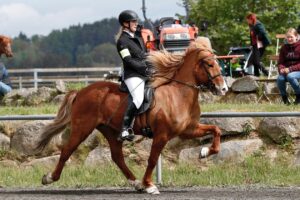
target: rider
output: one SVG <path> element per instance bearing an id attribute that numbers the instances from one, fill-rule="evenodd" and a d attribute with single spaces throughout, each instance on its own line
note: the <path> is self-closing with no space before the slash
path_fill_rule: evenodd
<path id="1" fill-rule="evenodd" d="M 140 107 L 144 99 L 144 91 L 145 81 L 147 76 L 146 53 L 146 49 L 142 39 L 140 35 L 137 30 L 138 26 L 138 15 L 134 11 L 126 10 L 121 12 L 119 16 L 119 22 L 122 27 L 122 32 L 120 36 L 117 41 L 117 46 L 118 52 L 123 62 L 123 68 L 122 81 L 124 81 L 129 91 L 128 105 L 126 110 L 124 116 L 121 133 L 117 139 L 121 141 L 125 140 L 132 141 L 134 137 L 134 134 L 132 128 L 135 115 L 137 111 Z"/>

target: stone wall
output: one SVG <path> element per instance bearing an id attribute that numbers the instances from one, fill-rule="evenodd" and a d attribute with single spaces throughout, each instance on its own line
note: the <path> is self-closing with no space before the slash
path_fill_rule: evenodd
<path id="1" fill-rule="evenodd" d="M 246 157 L 258 152 L 264 154 L 272 160 L 281 153 L 288 152 L 294 165 L 299 165 L 300 156 L 299 146 L 300 126 L 300 119 L 296 117 L 285 117 L 279 118 L 202 118 L 200 123 L 218 125 L 222 131 L 222 136 L 221 151 L 217 155 L 210 157 L 207 161 L 213 163 L 217 163 L 226 161 L 241 162 Z M 68 131 L 61 133 L 49 143 L 42 153 L 37 154 L 31 149 L 41 134 L 41 129 L 51 121 L 2 121 L 0 124 L 0 151 L 1 149 L 0 165 L 11 166 L 24 166 L 29 167 L 35 165 L 40 165 L 51 166 L 56 164 L 59 157 L 61 147 L 68 140 Z M 276 86 L 269 83 L 265 84 L 258 83 L 254 77 L 244 77 L 236 80 L 232 79 L 226 79 L 231 89 L 225 97 L 218 97 L 214 96 L 209 92 L 202 92 L 198 101 L 205 102 L 229 102 L 256 103 L 260 100 L 265 102 L 269 99 L 260 98 L 263 93 L 276 93 Z M 55 89 L 47 88 L 16 90 L 7 95 L 2 101 L 2 105 L 37 105 L 50 102 L 59 104 L 63 98 L 65 93 L 65 86 L 60 81 Z M 163 152 L 163 160 L 171 166 L 179 162 L 191 162 L 200 165 L 204 165 L 199 160 L 199 151 L 201 147 L 210 145 L 211 137 L 205 137 L 192 140 L 183 141 L 177 138 L 170 141 Z M 101 133 L 95 130 L 80 146 L 78 151 L 74 153 L 69 162 L 82 163 L 89 165 L 96 165 L 111 162 L 110 155 L 110 151 L 106 142 Z M 140 164 L 146 165 L 151 145 L 152 140 L 147 138 L 140 137 L 136 137 L 132 149 L 132 144 L 124 144 L 124 153 L 127 159 L 131 159 Z M 287 146 L 289 151 L 285 151 Z"/>

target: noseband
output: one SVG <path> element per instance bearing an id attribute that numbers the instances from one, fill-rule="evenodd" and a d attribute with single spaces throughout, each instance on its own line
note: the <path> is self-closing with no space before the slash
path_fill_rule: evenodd
<path id="1" fill-rule="evenodd" d="M 194 84 L 190 84 L 185 82 L 170 78 L 166 77 L 162 77 L 171 81 L 173 81 L 186 86 L 199 90 L 210 90 L 214 88 L 215 86 L 213 82 L 214 79 L 222 75 L 221 73 L 218 74 L 213 76 L 210 74 L 206 66 L 207 64 L 209 67 L 213 67 L 204 62 L 205 60 L 214 59 L 215 61 L 215 55 L 211 56 L 209 56 L 200 60 L 199 65 L 203 67 L 204 67 L 204 69 L 207 74 L 208 79 L 208 83 L 196 85 Z"/>
<path id="2" fill-rule="evenodd" d="M 215 60 L 215 56 L 213 55 L 214 56 L 210 56 L 200 60 L 199 64 L 204 67 L 204 69 L 207 74 L 208 79 L 208 83 L 198 85 L 203 89 L 208 89 L 210 90 L 214 88 L 215 86 L 213 82 L 214 79 L 222 75 L 221 73 L 217 74 L 213 76 L 210 74 L 206 66 L 210 67 L 214 67 L 213 66 L 208 64 L 203 61 L 207 60 L 211 60 L 211 59 Z"/>

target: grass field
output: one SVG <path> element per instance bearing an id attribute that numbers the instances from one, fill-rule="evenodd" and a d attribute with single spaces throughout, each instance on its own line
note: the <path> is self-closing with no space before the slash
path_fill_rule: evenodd
<path id="1" fill-rule="evenodd" d="M 164 166 L 162 171 L 163 186 L 239 186 L 248 185 L 271 186 L 298 186 L 300 183 L 300 167 L 293 167 L 289 165 L 286 158 L 282 157 L 273 162 L 271 162 L 261 156 L 253 156 L 248 158 L 242 163 L 225 163 L 212 166 L 203 170 L 194 165 L 180 164 L 173 169 L 168 169 Z M 59 181 L 54 183 L 50 187 L 80 188 L 87 187 L 114 186 L 128 186 L 125 178 L 113 163 L 96 168 L 94 167 L 88 167 L 81 165 L 72 165 L 66 166 Z M 8 167 L 2 167 L 0 173 L 0 186 L 5 188 L 20 187 L 42 187 L 41 182 L 42 176 L 50 170 L 40 167 L 24 169 Z M 130 167 L 136 175 L 138 179 L 142 178 L 145 168 L 131 163 Z"/>
<path id="2" fill-rule="evenodd" d="M 282 104 L 267 104 L 269 103 L 261 104 L 233 104 L 218 103 L 214 104 L 202 104 L 201 107 L 201 111 L 204 112 L 212 112 L 216 111 L 221 112 L 221 111 L 242 112 L 278 112 L 283 111 L 300 112 L 300 105 L 296 106 L 296 105 L 287 106 Z M 49 105 L 31 106 L 1 106 L 0 109 L 0 115 L 23 115 L 44 114 L 56 114 L 57 111 L 59 107 L 59 105 L 47 104 Z"/>
<path id="3" fill-rule="evenodd" d="M 296 186 L 300 184 L 300 167 L 291 166 L 287 157 L 279 157 L 276 161 L 272 162 L 260 155 L 256 155 L 248 158 L 242 163 L 226 163 L 214 165 L 206 168 L 199 168 L 195 165 L 179 164 L 173 169 L 169 169 L 163 166 L 163 186 L 232 186 L 249 185 L 278 186 Z M 59 181 L 49 187 L 87 187 L 110 186 L 128 186 L 125 178 L 120 172 L 118 168 L 113 164 L 97 167 L 99 168 L 89 167 L 78 164 L 66 166 Z M 25 168 L 25 169 L 10 167 L 1 167 L 0 174 L 0 187 L 41 187 L 41 179 L 43 175 L 54 168 L 48 169 L 44 167 Z M 279 104 L 272 105 L 268 104 L 204 104 L 201 106 L 202 112 L 225 111 L 250 112 L 266 111 L 270 112 L 289 111 L 300 111 L 300 106 L 287 106 Z M 19 115 L 42 114 L 55 114 L 58 109 L 58 105 L 46 105 L 34 107 L 0 107 L 0 115 Z M 145 166 L 139 166 L 130 162 L 130 167 L 137 176 L 138 179 L 141 179 L 145 170 Z"/>

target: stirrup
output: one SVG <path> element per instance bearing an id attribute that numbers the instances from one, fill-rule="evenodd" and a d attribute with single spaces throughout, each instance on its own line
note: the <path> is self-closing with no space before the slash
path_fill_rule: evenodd
<path id="1" fill-rule="evenodd" d="M 117 139 L 118 141 L 122 141 L 126 140 L 129 141 L 133 141 L 134 137 L 134 133 L 132 128 L 126 128 L 128 129 L 123 129 L 118 138 Z"/>

